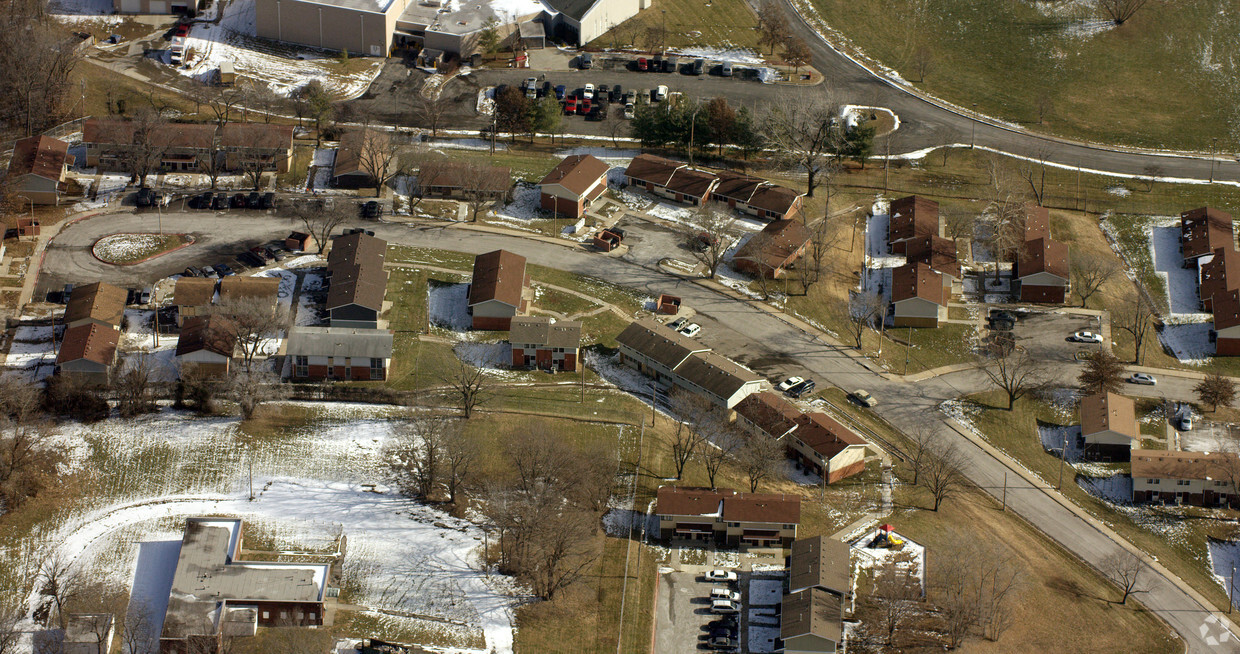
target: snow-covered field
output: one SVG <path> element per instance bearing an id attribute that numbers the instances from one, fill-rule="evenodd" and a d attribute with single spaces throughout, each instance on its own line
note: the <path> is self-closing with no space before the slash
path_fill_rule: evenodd
<path id="1" fill-rule="evenodd" d="M 1037 429 L 1043 449 L 1058 456 L 1062 456 L 1065 461 L 1073 463 L 1081 460 L 1083 453 L 1081 449 L 1079 440 L 1081 433 L 1080 425 L 1058 426 L 1039 425 Z"/>
<path id="2" fill-rule="evenodd" d="M 1168 322 L 1158 335 L 1160 342 L 1164 344 L 1181 363 L 1192 365 L 1205 365 L 1215 353 L 1215 344 L 1210 342 L 1209 335 L 1212 328 L 1212 322 L 1190 322 L 1176 323 Z"/>
<path id="3" fill-rule="evenodd" d="M 345 74 L 333 53 L 300 47 L 277 44 L 255 37 L 255 14 L 256 0 L 233 0 L 223 6 L 223 16 L 218 25 L 207 22 L 195 22 L 186 41 L 188 67 L 175 69 L 180 73 L 210 83 L 222 62 L 232 62 L 238 75 L 265 82 L 276 93 L 287 96 L 312 80 L 318 80 L 326 90 L 342 99 L 351 99 L 362 95 L 381 70 L 383 60 L 379 58 L 351 60 L 349 65 L 359 70 Z"/>
<path id="4" fill-rule="evenodd" d="M 513 201 L 495 210 L 495 217 L 505 221 L 526 222 L 535 218 L 544 217 L 539 215 L 541 194 L 537 186 L 519 181 L 513 190 Z"/>
<path id="5" fill-rule="evenodd" d="M 1122 474 L 1115 474 L 1108 477 L 1091 477 L 1081 476 L 1077 478 L 1078 485 L 1087 492 L 1115 504 L 1129 504 L 1132 500 L 1133 481 L 1130 476 Z"/>
<path id="6" fill-rule="evenodd" d="M 905 571 L 909 576 L 919 578 L 923 591 L 926 587 L 925 547 L 895 532 L 893 534 L 905 542 L 901 549 L 894 549 L 869 546 L 880 533 L 880 529 L 871 529 L 850 542 L 858 569 L 869 569 L 879 567 L 893 561 L 897 568 Z"/>
<path id="7" fill-rule="evenodd" d="M 344 565 L 360 574 L 357 602 L 391 620 L 419 627 L 441 627 L 445 635 L 465 639 L 485 635 L 485 651 L 511 652 L 514 591 L 510 579 L 479 569 L 477 552 L 482 533 L 473 525 L 407 499 L 386 487 L 383 448 L 399 429 L 399 406 L 297 404 L 317 417 L 258 442 L 242 437 L 236 418 L 200 418 L 169 409 L 133 420 L 108 420 L 92 425 L 65 425 L 57 429 L 58 440 L 72 446 L 74 465 L 90 464 L 107 482 L 47 530 L 35 534 L 32 540 L 52 546 L 57 553 L 113 585 L 141 582 L 135 596 L 159 598 L 155 572 L 175 554 L 158 543 L 179 539 L 184 517 L 199 515 L 241 516 L 249 527 L 271 537 L 278 549 L 316 549 L 343 533 L 350 539 Z M 449 624 L 399 617 L 409 613 L 439 617 Z M 248 468 L 253 466 L 255 501 L 249 501 Z"/>
<path id="8" fill-rule="evenodd" d="M 434 326 L 457 332 L 464 332 L 470 329 L 473 321 L 468 313 L 468 294 L 469 284 L 465 283 L 449 284 L 441 284 L 431 283 L 428 288 L 428 311 L 430 324 Z"/>
<path id="9" fill-rule="evenodd" d="M 1240 596 L 1240 593 L 1235 593 L 1227 587 L 1234 581 L 1237 568 L 1240 568 L 1240 541 L 1224 540 L 1218 540 L 1210 539 L 1208 543 L 1208 551 L 1211 570 L 1215 579 L 1228 593 L 1232 597 Z M 1238 602 L 1235 606 L 1240 607 Z"/>
<path id="10" fill-rule="evenodd" d="M 1196 268 L 1182 268 L 1183 259 L 1180 248 L 1180 230 L 1178 218 L 1164 218 L 1151 223 L 1146 229 L 1151 257 L 1155 273 L 1165 281 L 1168 304 L 1173 318 L 1188 321 L 1202 322 L 1211 320 L 1211 314 L 1201 312 Z"/>
<path id="11" fill-rule="evenodd" d="M 729 61 L 737 64 L 756 65 L 760 66 L 765 63 L 762 57 L 753 51 L 745 48 L 690 47 L 669 50 L 671 54 L 694 58 L 703 58 L 708 60 Z"/>
<path id="12" fill-rule="evenodd" d="M 163 238 L 159 234 L 150 233 L 148 234 L 115 234 L 101 238 L 94 244 L 92 251 L 95 256 L 105 261 L 127 261 L 139 256 L 152 253 L 163 243 Z"/>
<path id="13" fill-rule="evenodd" d="M 52 326 L 43 326 L 21 325 L 16 328 L 14 338 L 5 361 L 5 375 L 16 376 L 31 382 L 39 381 L 49 376 L 54 372 L 56 355 Z"/>

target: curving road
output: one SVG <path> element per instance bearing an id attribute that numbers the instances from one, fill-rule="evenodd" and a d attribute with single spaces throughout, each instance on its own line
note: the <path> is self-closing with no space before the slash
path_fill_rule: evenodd
<path id="1" fill-rule="evenodd" d="M 846 352 L 798 329 L 749 302 L 739 301 L 690 281 L 656 271 L 647 257 L 664 255 L 652 246 L 648 255 L 635 246 L 624 258 L 608 257 L 537 240 L 434 225 L 365 224 L 390 242 L 478 254 L 502 247 L 527 257 L 533 263 L 600 278 L 650 294 L 674 293 L 699 312 L 704 340 L 762 373 L 772 375 L 788 364 L 844 389 L 867 388 L 881 401 L 876 411 L 902 431 L 929 427 L 958 443 L 967 457 L 966 475 L 995 497 L 1006 484 L 1006 504 L 1030 523 L 1095 568 L 1121 545 L 1043 490 L 1021 482 L 1014 467 L 953 430 L 940 417 L 938 406 L 945 400 L 988 387 L 981 374 L 971 370 L 935 377 L 915 384 L 888 378 L 865 368 Z M 50 245 L 39 282 L 40 288 L 51 288 L 70 279 L 97 279 L 122 283 L 149 282 L 185 267 L 221 261 L 220 252 L 238 252 L 239 246 L 284 237 L 295 223 L 271 216 L 172 214 L 163 216 L 165 230 L 195 233 L 200 243 L 141 265 L 121 268 L 104 264 L 91 257 L 88 247 L 100 236 L 121 231 L 140 231 L 151 226 L 149 216 L 121 213 L 87 219 L 64 229 Z M 1167 622 L 1185 642 L 1189 652 L 1235 652 L 1240 650 L 1216 616 L 1175 580 L 1154 567 L 1146 567 L 1149 592 L 1140 597 L 1143 604 Z M 1076 376 L 1075 366 L 1063 365 L 1056 371 L 1068 381 Z M 1187 393 L 1188 389 L 1163 385 L 1158 393 Z"/>
<path id="2" fill-rule="evenodd" d="M 892 151 L 904 153 L 942 145 L 944 141 L 940 132 L 951 134 L 951 142 L 968 145 L 972 140 L 976 145 L 1023 157 L 1040 158 L 1060 166 L 1124 175 L 1146 175 L 1149 166 L 1162 168 L 1159 176 L 1204 181 L 1211 179 L 1211 162 L 1207 156 L 1131 151 L 1070 141 L 1006 126 L 987 119 L 976 120 L 942 102 L 911 91 L 871 72 L 866 68 L 833 48 L 792 6 L 792 0 L 783 0 L 782 5 L 793 33 L 809 44 L 813 54 L 812 64 L 827 77 L 827 84 L 842 102 L 889 107 L 901 117 L 901 127 L 892 144 Z M 1214 166 L 1213 179 L 1217 182 L 1240 183 L 1240 167 L 1235 158 L 1219 156 Z M 757 0 L 749 0 L 756 10 Z"/>

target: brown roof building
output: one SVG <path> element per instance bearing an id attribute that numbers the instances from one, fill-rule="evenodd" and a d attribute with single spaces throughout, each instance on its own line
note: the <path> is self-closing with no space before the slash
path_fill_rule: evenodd
<path id="1" fill-rule="evenodd" d="M 755 275 L 764 275 L 771 278 L 782 277 L 787 267 L 791 266 L 804 252 L 810 240 L 809 230 L 797 220 L 775 220 L 764 227 L 762 231 L 752 236 L 733 256 L 733 266 L 738 270 Z"/>
<path id="2" fill-rule="evenodd" d="M 476 256 L 474 263 L 472 281 L 469 288 L 468 303 L 474 329 L 491 330 L 507 330 L 512 317 L 527 313 L 530 301 L 530 277 L 526 270 L 526 258 L 502 249 Z"/>
<path id="3" fill-rule="evenodd" d="M 1135 413 L 1134 401 L 1116 393 L 1104 392 L 1083 397 L 1080 402 L 1080 413 L 1082 433 L 1085 444 L 1085 455 L 1089 458 L 1107 461 L 1127 461 L 1134 446 L 1139 446 L 1141 437 Z"/>
<path id="4" fill-rule="evenodd" d="M 419 193 L 424 197 L 433 197 L 467 199 L 477 196 L 493 199 L 499 199 L 507 196 L 512 186 L 511 169 L 507 167 L 493 166 L 446 161 L 440 161 L 423 165 L 419 172 Z"/>
<path id="5" fill-rule="evenodd" d="M 941 235 L 938 202 L 917 196 L 908 196 L 891 202 L 889 210 L 890 217 L 888 243 L 893 254 L 905 254 L 905 242 L 919 236 Z"/>
<path id="6" fill-rule="evenodd" d="M 756 493 L 739 493 L 730 489 L 710 489 L 690 487 L 662 486 L 657 491 L 655 511 L 660 523 L 660 534 L 663 539 L 680 538 L 713 541 L 732 546 L 743 544 L 765 546 L 777 545 L 788 546 L 794 539 L 800 516 L 800 497 L 792 495 Z"/>
<path id="7" fill-rule="evenodd" d="M 786 652 L 839 652 L 843 636 L 843 597 L 815 587 L 788 594 L 783 597 L 780 613 L 780 637 Z"/>
<path id="8" fill-rule="evenodd" d="M 950 281 L 945 281 L 945 276 L 923 263 L 909 263 L 892 271 L 891 299 L 894 309 L 894 324 L 898 327 L 937 327 L 940 321 L 945 320 L 947 316 L 947 303 L 950 296 Z"/>
<path id="9" fill-rule="evenodd" d="M 958 260 L 956 244 L 954 240 L 936 235 L 926 235 L 912 238 L 905 242 L 905 252 L 907 262 L 912 263 L 920 262 L 929 265 L 931 269 L 941 273 L 955 280 L 962 280 L 961 267 Z"/>
<path id="10" fill-rule="evenodd" d="M 103 282 L 96 282 L 74 287 L 67 305 L 63 321 L 66 326 L 70 328 L 86 324 L 97 324 L 116 329 L 121 328 L 128 294 L 126 290 Z"/>
<path id="11" fill-rule="evenodd" d="M 765 435 L 772 438 L 780 439 L 796 430 L 803 414 L 800 409 L 776 393 L 769 391 L 765 391 L 748 395 L 734 407 L 738 417 L 738 422 L 752 433 Z"/>
<path id="12" fill-rule="evenodd" d="M 1216 350 L 1216 354 L 1222 356 L 1233 356 L 1240 355 L 1240 289 L 1213 293 L 1211 300 Z"/>
<path id="13" fill-rule="evenodd" d="M 250 123 L 228 122 L 219 131 L 219 148 L 225 153 L 225 169 L 236 171 L 243 170 L 257 164 L 263 169 L 283 173 L 288 172 L 292 157 L 294 128 L 290 125 L 281 125 L 265 123 Z"/>
<path id="14" fill-rule="evenodd" d="M 62 374 L 72 375 L 90 383 L 106 384 L 112 366 L 116 361 L 120 332 L 103 324 L 93 323 L 86 323 L 66 329 L 62 337 L 56 362 Z"/>
<path id="15" fill-rule="evenodd" d="M 1025 204 L 1025 214 L 1023 228 L 1024 237 L 1023 240 L 1028 241 L 1034 240 L 1040 238 L 1050 238 L 1050 222 L 1049 209 L 1045 207 L 1037 206 L 1031 203 Z"/>
<path id="16" fill-rule="evenodd" d="M 794 593 L 809 588 L 821 588 L 843 597 L 851 590 L 851 547 L 846 543 L 823 536 L 798 539 L 792 543 L 789 559 L 789 591 Z"/>
<path id="17" fill-rule="evenodd" d="M 692 354 L 698 352 L 708 352 L 710 348 L 652 319 L 647 318 L 632 322 L 616 337 L 622 354 L 638 361 L 640 370 L 652 375 L 670 376 L 674 370 Z M 653 368 L 647 372 L 646 367 Z"/>
<path id="18" fill-rule="evenodd" d="M 74 157 L 68 154 L 68 144 L 61 140 L 46 136 L 33 136 L 15 141 L 7 173 L 7 183 L 12 184 L 14 195 L 28 198 L 33 204 L 50 205 L 58 203 L 60 194 L 64 189 L 64 181 L 67 167 L 74 162 Z"/>
<path id="19" fill-rule="evenodd" d="M 227 318 L 221 315 L 215 314 L 206 316 L 198 316 L 187 319 L 184 323 L 177 343 L 176 354 L 178 358 L 199 352 L 208 352 L 230 359 L 235 351 L 237 337 L 235 325 Z"/>
<path id="20" fill-rule="evenodd" d="M 592 155 L 583 154 L 566 157 L 539 182 L 540 205 L 543 210 L 575 219 L 584 214 L 594 200 L 603 194 L 607 188 L 607 177 L 610 165 Z"/>
<path id="21" fill-rule="evenodd" d="M 332 171 L 333 185 L 352 188 L 372 186 L 374 181 L 371 175 L 364 167 L 364 151 L 370 148 L 385 148 L 390 137 L 386 132 L 365 128 L 361 129 L 350 129 L 341 136 L 337 149 Z"/>
<path id="22" fill-rule="evenodd" d="M 1213 306 L 1212 299 L 1214 295 L 1233 290 L 1240 289 L 1240 253 L 1233 249 L 1220 247 L 1215 249 L 1212 257 L 1207 261 L 1199 266 L 1199 296 L 1202 309 L 1207 312 L 1212 311 Z"/>
<path id="23" fill-rule="evenodd" d="M 219 286 L 219 299 L 221 303 L 227 303 L 243 301 L 251 301 L 269 303 L 273 311 L 277 303 L 280 283 L 280 278 L 268 277 L 240 276 L 228 276 L 221 280 Z"/>
<path id="24" fill-rule="evenodd" d="M 1208 207 L 1203 207 L 1181 213 L 1181 249 L 1186 267 L 1194 264 L 1198 258 L 1211 254 L 1219 247 L 1231 250 L 1235 248 L 1233 224 L 1233 219 L 1231 215 L 1220 210 Z"/>
<path id="25" fill-rule="evenodd" d="M 625 171 L 625 175 L 628 179 L 630 185 L 643 186 L 666 187 L 670 182 L 674 172 L 686 165 L 682 163 L 648 154 L 640 154 L 631 160 Z"/>
<path id="26" fill-rule="evenodd" d="M 537 368 L 547 370 L 552 369 L 569 372 L 577 370 L 582 326 L 581 322 L 564 320 L 554 322 L 546 316 L 515 316 L 510 319 L 509 340 L 512 351 L 512 367 Z"/>
<path id="27" fill-rule="evenodd" d="M 214 301 L 217 285 L 217 281 L 211 278 L 181 277 L 176 280 L 171 303 L 177 308 L 177 325 L 182 325 L 187 318 L 207 314 Z"/>
<path id="28" fill-rule="evenodd" d="M 334 238 L 328 257 L 327 267 L 330 283 L 325 306 L 330 316 L 330 326 L 334 328 L 377 329 L 386 293 L 387 275 L 384 269 L 387 242 L 361 231 L 354 231 Z"/>
<path id="29" fill-rule="evenodd" d="M 717 177 L 712 173 L 690 169 L 685 164 L 651 155 L 641 154 L 634 158 L 626 169 L 625 174 L 629 184 L 682 203 L 700 204 L 706 199 L 718 181 Z"/>
<path id="30" fill-rule="evenodd" d="M 724 203 L 733 208 L 766 220 L 789 220 L 798 214 L 803 204 L 803 195 L 797 191 L 777 185 L 763 179 L 721 170 L 717 175 L 719 181 L 711 193 L 711 200 Z"/>
<path id="31" fill-rule="evenodd" d="M 1238 498 L 1235 481 L 1240 478 L 1240 456 L 1230 452 L 1206 452 L 1151 450 L 1137 450 L 1131 451 L 1131 476 L 1133 480 L 1133 502 L 1157 501 L 1181 503 L 1208 507 L 1237 505 Z"/>

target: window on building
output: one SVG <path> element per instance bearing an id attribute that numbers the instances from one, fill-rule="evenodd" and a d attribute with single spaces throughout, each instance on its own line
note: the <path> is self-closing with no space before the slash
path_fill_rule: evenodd
<path id="1" fill-rule="evenodd" d="M 370 379 L 383 379 L 385 376 L 384 372 L 385 368 L 385 361 L 381 358 L 370 358 Z"/>
<path id="2" fill-rule="evenodd" d="M 294 377 L 302 377 L 300 378 L 308 377 L 308 357 L 304 356 L 296 356 L 294 364 Z"/>
<path id="3" fill-rule="evenodd" d="M 786 530 L 791 529 L 795 529 L 797 525 L 793 524 L 784 524 L 782 528 Z"/>
<path id="4" fill-rule="evenodd" d="M 311 611 L 308 615 L 309 620 L 311 621 L 315 621 L 316 619 L 316 613 L 312 612 Z"/>
<path id="5" fill-rule="evenodd" d="M 264 620 L 269 620 L 270 618 L 270 613 L 267 611 L 262 611 L 262 616 Z"/>
<path id="6" fill-rule="evenodd" d="M 740 527 L 740 523 L 738 522 L 729 522 L 728 525 L 730 527 L 736 528 Z"/>
<path id="7" fill-rule="evenodd" d="M 1151 479 L 1153 480 L 1149 480 L 1149 483 L 1156 485 L 1160 484 L 1160 479 Z"/>
<path id="8" fill-rule="evenodd" d="M 283 620 L 287 620 L 288 616 L 287 612 L 281 610 L 280 615 L 280 619 Z"/>

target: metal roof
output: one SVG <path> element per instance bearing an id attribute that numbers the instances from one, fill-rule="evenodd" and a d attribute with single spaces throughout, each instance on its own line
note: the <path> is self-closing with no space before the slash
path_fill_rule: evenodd
<path id="1" fill-rule="evenodd" d="M 385 330 L 321 327 L 295 327 L 289 332 L 285 352 L 291 356 L 329 356 L 333 357 L 390 358 L 393 350 L 393 332 Z"/>

